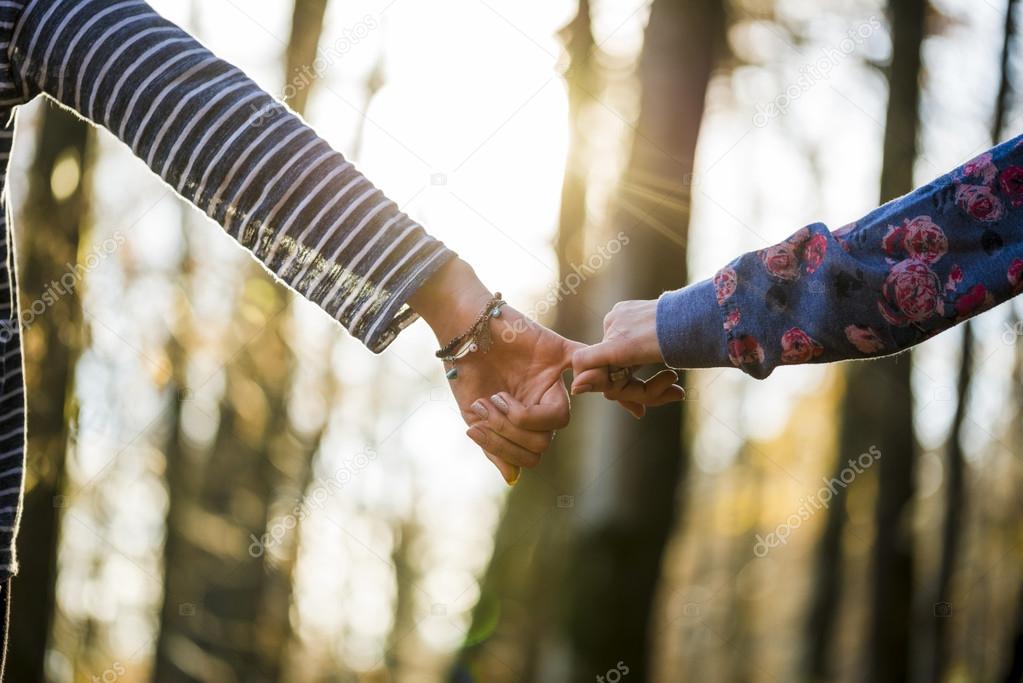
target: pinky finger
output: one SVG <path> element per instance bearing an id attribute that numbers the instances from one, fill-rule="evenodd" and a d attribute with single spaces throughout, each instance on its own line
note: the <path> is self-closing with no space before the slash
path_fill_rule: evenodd
<path id="1" fill-rule="evenodd" d="M 617 402 L 628 412 L 637 419 L 640 419 L 645 416 L 646 408 L 643 404 L 633 401 L 618 399 Z"/>
<path id="2" fill-rule="evenodd" d="M 653 398 L 651 405 L 663 405 L 683 401 L 687 398 L 685 389 L 678 385 L 673 384 L 666 389 L 658 396 Z"/>
<path id="3" fill-rule="evenodd" d="M 684 399 L 685 393 L 681 386 L 677 385 L 678 375 L 672 370 L 663 370 L 647 381 L 645 388 L 645 396 L 643 402 L 648 406 L 657 406 L 679 401 Z"/>

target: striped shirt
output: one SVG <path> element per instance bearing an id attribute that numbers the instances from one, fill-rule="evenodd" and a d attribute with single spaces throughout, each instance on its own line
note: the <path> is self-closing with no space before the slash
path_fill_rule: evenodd
<path id="1" fill-rule="evenodd" d="M 216 221 L 284 283 L 323 308 L 373 351 L 380 352 L 416 317 L 407 304 L 409 297 L 454 254 L 423 230 L 290 110 L 266 93 L 237 68 L 216 57 L 180 28 L 160 16 L 144 0 L 0 0 L 0 119 L 8 124 L 0 132 L 0 192 L 4 188 L 13 135 L 13 109 L 44 93 L 118 136 L 174 189 Z M 14 544 L 23 485 L 25 414 L 16 280 L 5 193 L 0 244 L 0 520 L 0 579 L 17 572 Z"/>

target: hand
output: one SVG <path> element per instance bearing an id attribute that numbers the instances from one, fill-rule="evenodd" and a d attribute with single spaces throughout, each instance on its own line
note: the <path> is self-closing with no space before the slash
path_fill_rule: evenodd
<path id="1" fill-rule="evenodd" d="M 459 378 L 452 383 L 452 389 L 470 427 L 467 434 L 497 467 L 509 484 L 515 484 L 521 467 L 531 468 L 536 466 L 554 438 L 554 430 L 563 428 L 569 424 L 569 397 L 561 374 L 571 366 L 572 352 L 584 346 L 568 340 L 526 317 L 511 307 L 504 306 L 500 317 L 492 321 L 493 346 L 487 354 L 474 353 L 457 362 Z"/>
<path id="2" fill-rule="evenodd" d="M 527 318 L 509 306 L 503 306 L 500 317 L 491 320 L 493 345 L 488 353 L 474 352 L 457 362 L 458 378 L 449 383 L 468 428 L 467 435 L 478 444 L 509 484 L 516 483 L 521 467 L 534 467 L 549 446 L 555 430 L 565 427 L 569 420 L 569 399 L 561 375 L 571 364 L 572 353 L 584 346 L 568 340 Z M 433 328 L 441 345 L 470 327 L 492 295 L 467 264 L 457 259 L 442 267 L 413 297 L 410 304 Z"/>
<path id="3" fill-rule="evenodd" d="M 602 391 L 607 399 L 616 400 L 635 417 L 643 417 L 648 406 L 656 406 L 684 399 L 685 391 L 677 384 L 678 374 L 667 368 L 645 381 L 632 376 L 631 370 L 643 365 L 664 363 L 656 332 L 656 300 L 618 302 L 604 320 L 604 337 L 601 343 L 575 351 L 572 364 L 575 375 L 572 385 L 572 394 Z M 609 368 L 624 368 L 630 371 L 617 382 L 611 382 Z"/>

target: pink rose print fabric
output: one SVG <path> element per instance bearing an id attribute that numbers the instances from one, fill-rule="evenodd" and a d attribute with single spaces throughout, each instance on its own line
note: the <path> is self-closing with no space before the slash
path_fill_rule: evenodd
<path id="1" fill-rule="evenodd" d="M 940 227 L 934 223 L 930 216 L 920 216 L 912 219 L 906 219 L 902 226 L 890 226 L 882 242 L 882 247 L 890 257 L 909 258 L 928 263 L 935 263 L 948 252 L 948 244 L 946 236 Z"/>
<path id="2" fill-rule="evenodd" d="M 1007 274 L 1007 278 L 1012 289 L 1014 295 L 1023 292 L 1023 258 L 1019 259 L 1015 259 L 1010 265 Z"/>
<path id="3" fill-rule="evenodd" d="M 877 331 L 867 326 L 859 325 L 850 325 L 845 328 L 845 333 L 848 340 L 860 353 L 867 355 L 874 355 L 884 350 L 885 345 Z"/>
<path id="4" fill-rule="evenodd" d="M 764 360 L 764 349 L 754 337 L 744 335 L 733 339 L 729 343 L 729 357 L 733 364 L 738 367 L 753 364 L 762 364 Z"/>
<path id="5" fill-rule="evenodd" d="M 925 321 L 943 310 L 939 296 L 940 284 L 937 276 L 924 261 L 907 260 L 899 263 L 888 273 L 882 288 L 882 297 L 878 304 L 879 311 L 889 324 L 901 326 Z"/>
<path id="6" fill-rule="evenodd" d="M 1000 220 L 1004 215 L 1004 207 L 1001 201 L 994 193 L 991 187 L 987 186 L 967 185 L 963 184 L 956 187 L 956 200 L 961 208 L 975 219 L 980 221 L 991 222 Z"/>
<path id="7" fill-rule="evenodd" d="M 1023 167 L 1017 166 L 1009 166 L 999 174 L 999 186 L 1003 195 L 1012 207 L 1016 207 L 1023 206 Z"/>
<path id="8" fill-rule="evenodd" d="M 714 284 L 717 303 L 722 304 L 734 294 L 737 286 L 737 276 L 734 270 L 726 268 L 718 272 L 714 279 Z"/>
<path id="9" fill-rule="evenodd" d="M 827 246 L 827 239 L 822 235 L 813 235 L 808 242 L 804 254 L 804 258 L 806 266 L 806 272 L 810 274 L 814 273 L 820 266 L 823 262 L 826 254 Z"/>
<path id="10" fill-rule="evenodd" d="M 813 274 L 823 261 L 827 250 L 827 240 L 821 235 L 812 235 L 809 228 L 804 228 L 784 242 L 758 252 L 765 269 L 771 276 L 781 281 L 796 281 L 802 273 Z"/>
<path id="11" fill-rule="evenodd" d="M 793 328 L 783 333 L 781 340 L 781 359 L 783 363 L 793 364 L 798 363 L 806 363 L 819 356 L 823 353 L 823 347 L 802 330 L 798 328 Z"/>
<path id="12" fill-rule="evenodd" d="M 1023 292 L 1023 136 L 998 146 L 940 178 L 831 233 L 823 223 L 806 226 L 781 243 L 742 256 L 719 271 L 712 281 L 729 361 L 755 377 L 764 378 L 777 366 L 887 355 L 908 348 Z"/>

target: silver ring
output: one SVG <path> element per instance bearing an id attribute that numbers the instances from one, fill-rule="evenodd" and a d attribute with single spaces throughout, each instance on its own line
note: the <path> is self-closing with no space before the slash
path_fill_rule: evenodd
<path id="1" fill-rule="evenodd" d="M 631 370 L 627 368 L 615 368 L 609 365 L 608 370 L 609 379 L 614 385 L 622 380 L 626 380 L 631 377 Z"/>

